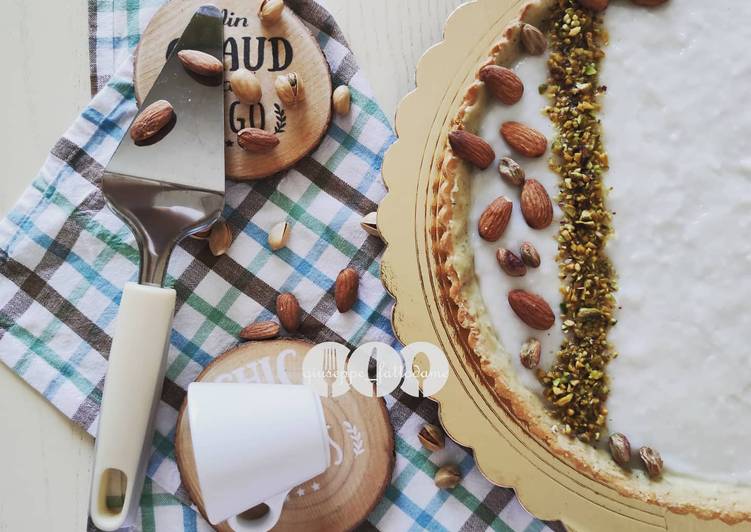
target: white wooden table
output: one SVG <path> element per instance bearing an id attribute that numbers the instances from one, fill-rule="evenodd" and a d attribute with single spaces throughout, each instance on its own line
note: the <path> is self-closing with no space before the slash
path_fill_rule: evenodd
<path id="1" fill-rule="evenodd" d="M 89 100 L 87 12 L 87 0 L 48 2 L 44 0 L 9 0 L 3 2 L 3 17 L 0 23 L 0 50 L 4 50 L 3 80 L 0 84 L 0 99 L 3 103 L 0 118 L 0 158 L 4 166 L 0 176 L 0 214 L 4 215 L 35 176 L 49 149 Z M 76 427 L 8 369 L 0 363 L 0 532 L 78 532 L 85 530 L 93 445 L 93 439 Z M 372 84 L 376 96 L 388 117 L 393 117 L 398 102 L 414 85 L 415 66 L 424 51 L 440 39 L 444 20 L 462 0 L 326 0 L 326 4 L 337 19 Z"/>

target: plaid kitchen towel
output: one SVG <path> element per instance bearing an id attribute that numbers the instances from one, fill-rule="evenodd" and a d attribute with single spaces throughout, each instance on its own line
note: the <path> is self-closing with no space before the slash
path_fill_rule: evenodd
<path id="1" fill-rule="evenodd" d="M 359 217 L 374 210 L 385 192 L 379 175 L 383 154 L 394 138 L 389 122 L 379 108 L 340 31 L 329 14 L 311 0 L 287 0 L 316 37 L 329 62 L 335 85 L 349 83 L 354 97 L 351 115 L 335 118 L 320 147 L 285 174 L 250 184 L 228 182 L 224 215 L 236 239 L 227 256 L 214 257 L 203 242 L 188 239 L 174 251 L 166 283 L 177 291 L 178 301 L 170 345 L 168 366 L 138 526 L 142 530 L 211 530 L 189 503 L 174 461 L 173 439 L 177 413 L 188 385 L 211 359 L 236 343 L 237 332 L 248 323 L 273 317 L 275 297 L 281 291 L 295 292 L 304 310 L 303 332 L 311 341 L 338 341 L 354 346 L 369 340 L 396 343 L 388 319 L 391 303 L 379 280 L 380 241 L 359 229 Z M 131 232 L 105 206 L 97 185 L 101 174 L 136 111 L 130 57 L 147 22 L 163 0 L 90 0 L 90 46 L 92 87 L 102 89 L 54 147 L 35 181 L 0 225 L 0 359 L 75 422 L 94 435 L 112 331 L 122 287 L 138 275 L 138 252 Z M 469 451 L 451 443 L 442 452 L 430 454 L 418 444 L 417 433 L 423 422 L 438 422 L 433 402 L 397 394 L 387 399 L 396 440 L 397 460 L 392 483 L 364 526 L 387 530 L 538 530 L 562 527 L 537 521 L 522 509 L 511 491 L 491 486 L 478 472 Z M 348 265 L 363 272 L 358 302 L 351 313 L 337 314 L 332 296 L 335 274 Z M 464 479 L 459 487 L 448 491 L 436 489 L 431 479 L 436 468 L 447 462 L 459 463 Z M 266 244 L 268 229 L 285 218 L 294 226 L 288 247 L 273 254 Z M 114 67 L 124 59 L 124 65 L 113 75 Z"/>

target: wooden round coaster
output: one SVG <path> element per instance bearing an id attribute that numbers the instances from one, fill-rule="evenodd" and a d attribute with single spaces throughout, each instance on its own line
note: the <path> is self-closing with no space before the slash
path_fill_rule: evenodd
<path id="1" fill-rule="evenodd" d="M 273 531 L 337 531 L 350 530 L 366 518 L 381 498 L 391 479 L 395 459 L 393 432 L 383 399 L 369 398 L 352 390 L 337 398 L 321 398 L 330 435 L 331 465 L 325 472 L 291 491 L 284 506 L 280 520 Z M 197 378 L 197 382 L 302 383 L 302 359 L 314 344 L 301 340 L 281 339 L 271 341 L 246 343 L 216 358 Z M 205 511 L 195 468 L 186 404 L 184 402 L 178 419 L 175 443 L 177 460 L 182 480 L 195 504 L 205 517 Z M 214 527 L 218 532 L 231 532 L 231 528 L 224 522 Z"/>
<path id="2" fill-rule="evenodd" d="M 328 64 L 316 40 L 304 24 L 289 7 L 285 7 L 281 20 L 270 26 L 262 25 L 257 14 L 261 0 L 215 0 L 214 4 L 224 12 L 225 50 L 225 103 L 226 169 L 227 177 L 238 180 L 260 179 L 290 167 L 318 146 L 326 131 L 331 117 L 332 84 Z M 148 93 L 166 60 L 171 45 L 179 37 L 197 8 L 206 3 L 205 0 L 172 0 L 159 9 L 144 32 L 136 54 L 134 75 L 136 95 L 139 101 Z M 240 67 L 255 72 L 262 86 L 263 95 L 260 104 L 250 105 L 240 103 L 230 90 L 229 75 Z M 267 153 L 248 153 L 237 145 L 235 133 L 246 127 L 255 127 L 274 132 L 281 142 Z M 305 99 L 294 106 L 285 106 L 275 93 L 274 82 L 279 75 L 296 72 L 303 82 Z"/>

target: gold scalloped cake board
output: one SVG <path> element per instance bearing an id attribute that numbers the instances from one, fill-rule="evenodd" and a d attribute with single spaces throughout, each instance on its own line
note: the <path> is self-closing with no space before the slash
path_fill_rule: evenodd
<path id="1" fill-rule="evenodd" d="M 417 68 L 417 89 L 402 100 L 396 119 L 397 141 L 386 154 L 382 174 L 390 192 L 379 207 L 378 226 L 388 245 L 382 264 L 382 281 L 397 301 L 393 312 L 393 328 L 402 342 L 430 341 L 442 347 L 451 362 L 452 374 L 445 388 L 433 398 L 439 402 L 441 420 L 449 435 L 459 443 L 474 448 L 477 466 L 492 483 L 515 488 L 522 504 L 540 519 L 561 519 L 571 531 L 597 530 L 638 532 L 657 531 L 750 531 L 751 523 L 729 526 L 719 521 L 703 521 L 691 515 L 679 515 L 653 505 L 619 495 L 615 490 L 590 479 L 547 451 L 545 447 L 531 437 L 503 410 L 466 353 L 443 307 L 430 244 L 430 226 L 434 187 L 438 178 L 437 162 L 445 145 L 448 128 L 478 67 L 511 20 L 517 16 L 525 0 L 479 0 L 459 7 L 447 20 L 443 41 L 426 52 Z"/>

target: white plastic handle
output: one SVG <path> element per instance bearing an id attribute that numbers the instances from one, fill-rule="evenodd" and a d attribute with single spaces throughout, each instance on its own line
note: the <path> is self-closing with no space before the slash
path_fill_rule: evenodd
<path id="1" fill-rule="evenodd" d="M 161 392 L 166 364 L 166 354 L 175 306 L 175 290 L 129 283 L 124 288 L 116 324 L 105 381 L 97 435 L 90 504 L 90 513 L 93 523 L 100 529 L 108 532 L 117 530 L 134 521 L 137 513 L 153 432 L 154 416 Z"/>
<path id="2" fill-rule="evenodd" d="M 230 518 L 226 521 L 235 532 L 266 532 L 275 526 L 281 516 L 281 511 L 288 493 L 285 492 L 269 498 L 265 503 L 269 507 L 269 511 L 263 516 L 253 520 L 243 518 L 236 516 Z"/>

